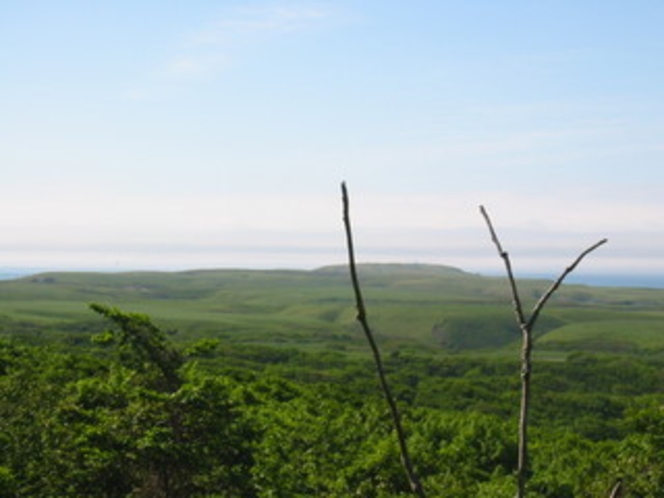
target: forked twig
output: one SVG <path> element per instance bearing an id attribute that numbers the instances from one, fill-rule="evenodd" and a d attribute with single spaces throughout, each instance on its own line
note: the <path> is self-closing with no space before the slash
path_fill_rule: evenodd
<path id="1" fill-rule="evenodd" d="M 570 274 L 587 255 L 609 241 L 605 237 L 581 253 L 573 263 L 568 267 L 564 271 L 559 277 L 541 297 L 532 310 L 528 325 L 531 329 L 537 319 L 541 310 L 549 299 L 561 285 L 566 277 Z"/>
<path id="2" fill-rule="evenodd" d="M 350 273 L 353 289 L 355 294 L 357 311 L 357 319 L 361 325 L 372 352 L 381 387 L 390 409 L 393 422 L 399 445 L 402 463 L 408 479 L 413 494 L 421 498 L 425 498 L 425 494 L 421 484 L 414 470 L 408 449 L 405 432 L 402 425 L 399 411 L 387 381 L 379 350 L 368 322 L 356 268 L 354 249 L 349 211 L 349 200 L 346 185 L 342 182 L 343 217 L 347 243 Z"/>
<path id="3" fill-rule="evenodd" d="M 518 489 L 517 498 L 525 498 L 528 473 L 528 418 L 530 403 L 530 382 L 532 363 L 531 357 L 532 353 L 532 331 L 541 311 L 552 295 L 560 286 L 564 280 L 588 254 L 607 242 L 607 239 L 603 239 L 583 251 L 570 266 L 566 268 L 560 276 L 542 296 L 538 301 L 531 312 L 530 317 L 526 318 L 508 253 L 504 250 L 499 240 L 490 218 L 484 207 L 480 205 L 480 211 L 486 222 L 491 235 L 492 240 L 504 262 L 512 294 L 515 315 L 522 335 L 521 368 L 522 389 L 519 422 L 519 433 L 517 483 Z"/>

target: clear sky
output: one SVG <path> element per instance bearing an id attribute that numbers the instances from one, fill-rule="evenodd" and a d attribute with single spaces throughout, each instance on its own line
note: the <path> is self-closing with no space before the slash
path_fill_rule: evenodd
<path id="1" fill-rule="evenodd" d="M 558 272 L 582 250 L 604 236 L 611 240 L 583 265 L 591 272 L 664 272 L 664 1 L 608 0 L 321 1 L 113 0 L 2 0 L 0 8 L 0 267 L 139 269 L 220 267 L 305 268 L 345 262 L 339 183 L 348 181 L 359 260 L 452 264 L 471 271 L 501 271 L 501 265 L 477 208 L 485 204 L 518 271 Z"/>

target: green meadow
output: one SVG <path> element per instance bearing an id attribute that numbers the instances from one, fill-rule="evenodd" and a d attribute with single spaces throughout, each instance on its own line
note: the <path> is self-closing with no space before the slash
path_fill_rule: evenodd
<path id="1" fill-rule="evenodd" d="M 148 315 L 177 342 L 185 343 L 211 337 L 227 344 L 246 344 L 359 353 L 366 352 L 365 341 L 356 323 L 354 299 L 346 266 L 332 266 L 311 271 L 211 270 L 176 272 L 89 273 L 46 273 L 0 283 L 0 334 L 32 342 L 52 341 L 72 345 L 83 344 L 104 326 L 88 308 L 89 303 L 97 302 Z M 424 265 L 370 264 L 359 266 L 360 279 L 370 321 L 382 349 L 443 354 L 463 352 L 477 354 L 510 354 L 519 346 L 520 336 L 514 320 L 508 284 L 506 278 L 480 276 L 449 267 Z M 536 324 L 536 349 L 548 357 L 571 351 L 654 353 L 664 350 L 664 290 L 563 285 L 550 301 Z M 552 282 L 541 280 L 522 280 L 518 282 L 526 308 L 532 307 Z"/>

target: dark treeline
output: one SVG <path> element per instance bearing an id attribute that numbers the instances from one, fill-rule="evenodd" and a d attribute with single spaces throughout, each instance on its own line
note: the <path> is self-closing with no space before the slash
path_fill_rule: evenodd
<path id="1" fill-rule="evenodd" d="M 14 338 L 0 342 L 0 496 L 194 497 L 393 497 L 410 495 L 392 432 L 392 426 L 369 359 L 334 353 L 219 344 L 210 340 L 176 348 L 148 317 L 99 306 L 94 309 L 110 322 L 111 330 L 95 335 L 92 343 L 66 351 L 53 345 L 23 344 Z M 529 482 L 529 496 L 558 498 L 607 496 L 616 479 L 622 478 L 626 497 L 658 497 L 664 487 L 664 424 L 661 361 L 644 357 L 571 355 L 565 361 L 539 362 L 533 380 L 532 476 Z M 518 387 L 517 362 L 456 356 L 434 357 L 393 353 L 384 361 L 403 415 L 414 463 L 428 495 L 451 497 L 514 497 L 515 483 Z"/>

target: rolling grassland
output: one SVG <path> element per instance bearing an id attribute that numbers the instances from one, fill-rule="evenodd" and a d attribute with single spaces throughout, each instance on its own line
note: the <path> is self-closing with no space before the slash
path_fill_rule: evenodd
<path id="1" fill-rule="evenodd" d="M 0 283 L 0 334 L 35 341 L 53 340 L 73 344 L 84 340 L 102 326 L 86 305 L 98 302 L 149 315 L 179 343 L 210 337 L 228 343 L 353 352 L 366 351 L 364 340 L 356 325 L 352 294 L 346 266 L 330 266 L 311 271 L 272 270 L 208 270 L 177 272 L 87 273 L 46 273 Z M 487 354 L 511 353 L 518 345 L 520 337 L 513 318 L 508 285 L 504 278 L 482 276 L 443 266 L 395 264 L 369 264 L 360 266 L 360 277 L 371 323 L 385 351 L 404 350 L 441 354 L 456 352 Z M 537 349 L 550 355 L 575 350 L 617 353 L 658 352 L 664 349 L 664 290 L 564 285 L 547 306 L 535 331 Z M 530 307 L 550 283 L 544 280 L 521 280 L 519 284 Z"/>

